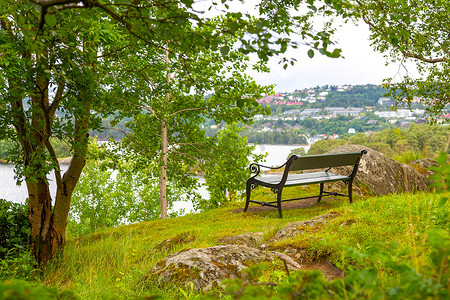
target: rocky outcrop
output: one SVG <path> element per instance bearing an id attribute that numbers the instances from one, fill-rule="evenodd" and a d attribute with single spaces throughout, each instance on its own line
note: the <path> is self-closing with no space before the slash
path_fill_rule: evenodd
<path id="1" fill-rule="evenodd" d="M 420 173 L 426 176 L 429 176 L 433 174 L 433 172 L 429 170 L 429 168 L 435 166 L 439 166 L 439 164 L 433 159 L 427 158 L 423 158 L 425 159 L 420 159 L 409 162 L 408 165 L 409 165 L 415 169 Z"/>
<path id="2" fill-rule="evenodd" d="M 427 183 L 426 176 L 420 173 L 415 169 L 408 165 L 400 163 L 388 157 L 381 153 L 367 147 L 358 145 L 342 145 L 330 151 L 330 153 L 358 152 L 364 149 L 368 152 L 362 156 L 357 174 L 355 180 L 354 190 L 355 194 L 362 194 L 385 195 L 400 192 L 410 192 L 423 191 L 427 189 Z M 341 167 L 336 169 L 336 173 L 350 174 L 353 167 Z M 336 188 L 343 188 L 346 186 L 342 183 L 333 183 L 328 185 L 332 185 L 331 189 Z"/>
<path id="3" fill-rule="evenodd" d="M 184 250 L 168 256 L 156 264 L 146 276 L 158 276 L 160 284 L 168 280 L 183 283 L 193 282 L 195 289 L 208 290 L 214 287 L 218 287 L 224 279 L 231 278 L 242 277 L 242 269 L 261 262 L 272 262 L 275 260 L 280 259 L 284 261 L 290 270 L 297 270 L 301 266 L 285 254 L 280 253 L 270 252 L 265 252 L 258 249 L 240 245 L 223 245 L 206 248 Z"/>
<path id="4" fill-rule="evenodd" d="M 219 286 L 224 279 L 237 277 L 245 279 L 246 275 L 242 270 L 255 264 L 267 262 L 272 266 L 278 261 L 280 268 L 291 270 L 321 270 L 327 278 L 332 279 L 341 275 L 340 270 L 334 266 L 325 258 L 309 259 L 305 249 L 295 249 L 290 247 L 273 249 L 270 245 L 283 239 L 291 238 L 302 233 L 305 227 L 314 228 L 321 225 L 338 216 L 337 212 L 331 212 L 307 221 L 291 223 L 278 231 L 272 238 L 265 242 L 263 240 L 263 233 L 248 233 L 219 239 L 219 243 L 231 243 L 225 245 L 215 246 L 206 248 L 186 249 L 170 255 L 159 261 L 145 277 L 151 277 L 156 276 L 161 284 L 173 281 L 186 284 L 192 282 L 196 290 L 207 290 Z M 164 245 L 168 241 L 163 241 L 157 245 Z M 167 249 L 159 246 L 154 248 Z"/>

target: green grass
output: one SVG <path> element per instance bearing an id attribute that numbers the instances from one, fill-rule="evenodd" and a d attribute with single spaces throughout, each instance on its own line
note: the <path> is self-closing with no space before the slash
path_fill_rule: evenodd
<path id="1" fill-rule="evenodd" d="M 217 245 L 220 238 L 250 232 L 263 232 L 266 239 L 272 237 L 278 229 L 289 223 L 305 220 L 334 210 L 340 214 L 337 218 L 318 228 L 314 228 L 294 238 L 278 242 L 272 246 L 276 248 L 291 247 L 306 248 L 311 257 L 326 257 L 335 263 L 341 264 L 350 259 L 344 257 L 346 248 L 355 249 L 368 256 L 358 264 L 362 266 L 372 264 L 380 253 L 391 253 L 394 260 L 400 263 L 407 262 L 419 271 L 426 269 L 429 262 L 426 235 L 427 228 L 435 226 L 436 204 L 440 198 L 432 194 L 421 193 L 413 195 L 395 195 L 365 199 L 358 199 L 351 205 L 342 197 L 325 201 L 311 207 L 283 211 L 285 219 L 278 219 L 276 209 L 268 212 L 252 213 L 234 212 L 242 209 L 244 203 L 232 204 L 226 207 L 198 214 L 191 214 L 173 219 L 152 221 L 115 228 L 80 238 L 68 240 L 62 257 L 58 263 L 51 264 L 44 272 L 43 282 L 48 285 L 54 285 L 61 289 L 71 289 L 83 299 L 97 299 L 114 296 L 121 298 L 126 297 L 160 294 L 166 298 L 181 297 L 180 287 L 174 285 L 161 287 L 153 280 L 142 281 L 143 276 L 150 271 L 154 264 L 166 256 L 184 249 L 205 247 Z M 185 243 L 175 244 L 160 251 L 151 251 L 159 242 L 179 236 L 186 236 Z M 255 196 L 266 201 L 273 195 L 256 190 Z M 286 197 L 291 193 L 310 193 L 311 189 L 291 188 Z M 448 202 L 444 208 L 448 210 Z"/>

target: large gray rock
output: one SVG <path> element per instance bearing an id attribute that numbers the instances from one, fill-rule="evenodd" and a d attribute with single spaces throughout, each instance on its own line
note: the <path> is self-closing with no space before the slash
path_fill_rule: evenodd
<path id="1" fill-rule="evenodd" d="M 298 270 L 301 266 L 288 256 L 284 254 L 275 252 L 265 252 L 258 249 L 240 245 L 224 245 L 205 248 L 184 250 L 168 256 L 156 264 L 153 268 L 146 276 L 157 276 L 160 283 L 167 281 L 173 281 L 186 284 L 192 282 L 196 290 L 207 290 L 214 287 L 218 287 L 223 280 L 229 278 L 243 278 L 242 269 L 261 262 L 271 262 L 278 259 L 282 259 L 291 270 Z"/>
<path id="2" fill-rule="evenodd" d="M 427 189 L 427 183 L 426 176 L 416 171 L 415 169 L 408 165 L 400 163 L 388 157 L 383 154 L 365 146 L 357 145 L 342 145 L 330 151 L 330 153 L 358 152 L 364 149 L 368 152 L 362 156 L 357 174 L 354 183 L 354 189 L 355 194 L 362 194 L 385 195 L 400 192 L 410 192 L 423 191 Z M 352 167 L 340 167 L 335 169 L 335 173 L 347 174 L 351 173 Z M 332 183 L 327 186 L 333 188 L 339 187 L 342 188 L 346 186 L 342 183 Z"/>

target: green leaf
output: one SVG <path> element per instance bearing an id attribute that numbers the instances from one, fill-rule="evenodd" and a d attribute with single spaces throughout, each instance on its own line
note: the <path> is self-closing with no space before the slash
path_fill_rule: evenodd
<path id="1" fill-rule="evenodd" d="M 314 51 L 311 49 L 309 49 L 307 53 L 310 58 L 313 58 L 314 56 Z"/>
<path id="2" fill-rule="evenodd" d="M 223 56 L 226 56 L 229 52 L 230 49 L 229 46 L 224 46 L 220 48 L 220 51 Z"/>
<path id="3" fill-rule="evenodd" d="M 341 51 L 341 49 L 335 49 L 333 52 L 327 53 L 327 56 L 332 58 L 336 58 L 340 57 Z"/>
<path id="4" fill-rule="evenodd" d="M 244 100 L 240 98 L 240 100 L 239 98 L 236 102 L 237 107 L 242 108 L 244 105 Z"/>
<path id="5" fill-rule="evenodd" d="M 44 18 L 45 20 L 45 22 L 48 26 L 53 27 L 56 25 L 57 21 L 56 17 L 52 14 L 46 14 Z"/>
<path id="6" fill-rule="evenodd" d="M 394 47 L 398 46 L 399 42 L 399 41 L 396 37 L 392 37 L 394 38 L 391 38 L 391 43 Z"/>

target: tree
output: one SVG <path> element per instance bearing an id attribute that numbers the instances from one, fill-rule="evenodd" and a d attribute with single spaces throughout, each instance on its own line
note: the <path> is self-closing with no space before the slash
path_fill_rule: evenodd
<path id="1" fill-rule="evenodd" d="M 200 28 L 205 24 L 200 13 L 192 9 L 193 0 L 169 0 L 135 1 L 117 0 L 106 1 L 94 0 L 20 0 L 16 1 L 0 0 L 0 130 L 0 139 L 9 138 L 19 142 L 18 155 L 16 161 L 20 176 L 27 184 L 29 199 L 32 253 L 40 263 L 44 264 L 64 247 L 66 226 L 72 195 L 86 161 L 89 129 L 100 129 L 101 117 L 119 113 L 130 116 L 139 104 L 135 99 L 142 99 L 132 93 L 134 82 L 121 76 L 120 65 L 129 58 L 122 55 L 128 50 L 145 43 L 149 55 L 166 51 L 182 64 L 185 60 L 184 54 L 194 47 L 219 52 L 225 57 L 230 49 L 219 46 L 224 32 L 232 37 L 240 30 L 248 33 L 240 36 L 236 47 L 243 54 L 256 53 L 260 60 L 265 61 L 271 56 L 283 53 L 294 42 L 289 35 L 297 31 L 313 48 L 326 55 L 334 57 L 339 56 L 339 50 L 328 51 L 328 47 L 331 43 L 329 30 L 313 31 L 308 21 L 309 15 L 291 15 L 289 10 L 292 4 L 298 5 L 300 1 L 281 3 L 277 1 L 264 1 L 259 5 L 261 17 L 255 18 L 249 14 L 226 12 L 228 18 L 215 30 L 196 32 L 189 29 L 193 26 Z M 49 140 L 52 136 L 69 142 L 72 149 L 72 161 L 65 175 L 61 174 L 55 151 Z M 57 184 L 56 199 L 52 201 L 46 174 L 55 169 L 55 180 Z M 233 98 L 239 106 L 246 100 Z M 282 59 L 286 67 L 290 59 Z M 166 48 L 166 42 L 172 43 Z"/>
<path id="2" fill-rule="evenodd" d="M 210 194 L 210 200 L 206 203 L 200 203 L 206 208 L 214 208 L 223 203 L 231 201 L 236 198 L 238 192 L 245 190 L 245 184 L 248 177 L 248 168 L 250 161 L 255 162 L 259 162 L 263 159 L 264 155 L 256 155 L 252 153 L 256 146 L 249 146 L 246 137 L 240 136 L 240 130 L 236 124 L 231 124 L 217 133 L 214 151 L 214 156 L 208 158 L 208 160 L 205 164 L 205 179 L 208 187 L 207 188 Z"/>
<path id="3" fill-rule="evenodd" d="M 107 44 L 119 36 L 110 34 L 114 29 L 107 24 L 96 22 L 95 12 L 85 10 L 83 16 L 72 10 L 64 10 L 58 13 L 46 13 L 46 9 L 37 6 L 27 1 L 1 1 L 0 60 L 1 71 L 0 79 L 2 127 L 1 138 L 7 137 L 20 142 L 20 156 L 16 164 L 27 185 L 29 204 L 29 218 L 31 225 L 31 243 L 33 255 L 37 258 L 39 263 L 44 263 L 61 248 L 65 240 L 65 230 L 72 194 L 85 162 L 88 131 L 96 117 L 92 115 L 92 109 L 98 109 L 102 103 L 100 80 L 103 74 L 97 55 L 100 48 L 109 49 Z M 64 176 L 61 175 L 55 151 L 50 141 L 51 137 L 63 138 L 71 144 L 73 151 L 72 162 Z M 46 176 L 51 169 L 55 169 L 55 178 L 57 185 L 56 197 L 53 207 L 48 182 Z"/>
<path id="4" fill-rule="evenodd" d="M 439 115 L 450 102 L 450 57 L 449 53 L 450 41 L 447 36 L 450 29 L 448 20 L 450 8 L 450 2 L 441 0 L 386 0 L 380 1 L 376 0 L 364 1 L 349 1 L 345 7 L 354 17 L 362 19 L 369 27 L 371 31 L 371 39 L 376 50 L 387 54 L 392 60 L 402 62 L 413 61 L 417 67 L 419 75 L 416 79 L 407 75 L 397 84 L 392 77 L 385 80 L 387 86 L 390 90 L 390 95 L 394 97 L 397 105 L 405 105 L 410 106 L 415 97 L 421 98 L 421 102 L 425 104 L 428 111 L 435 117 Z"/>

